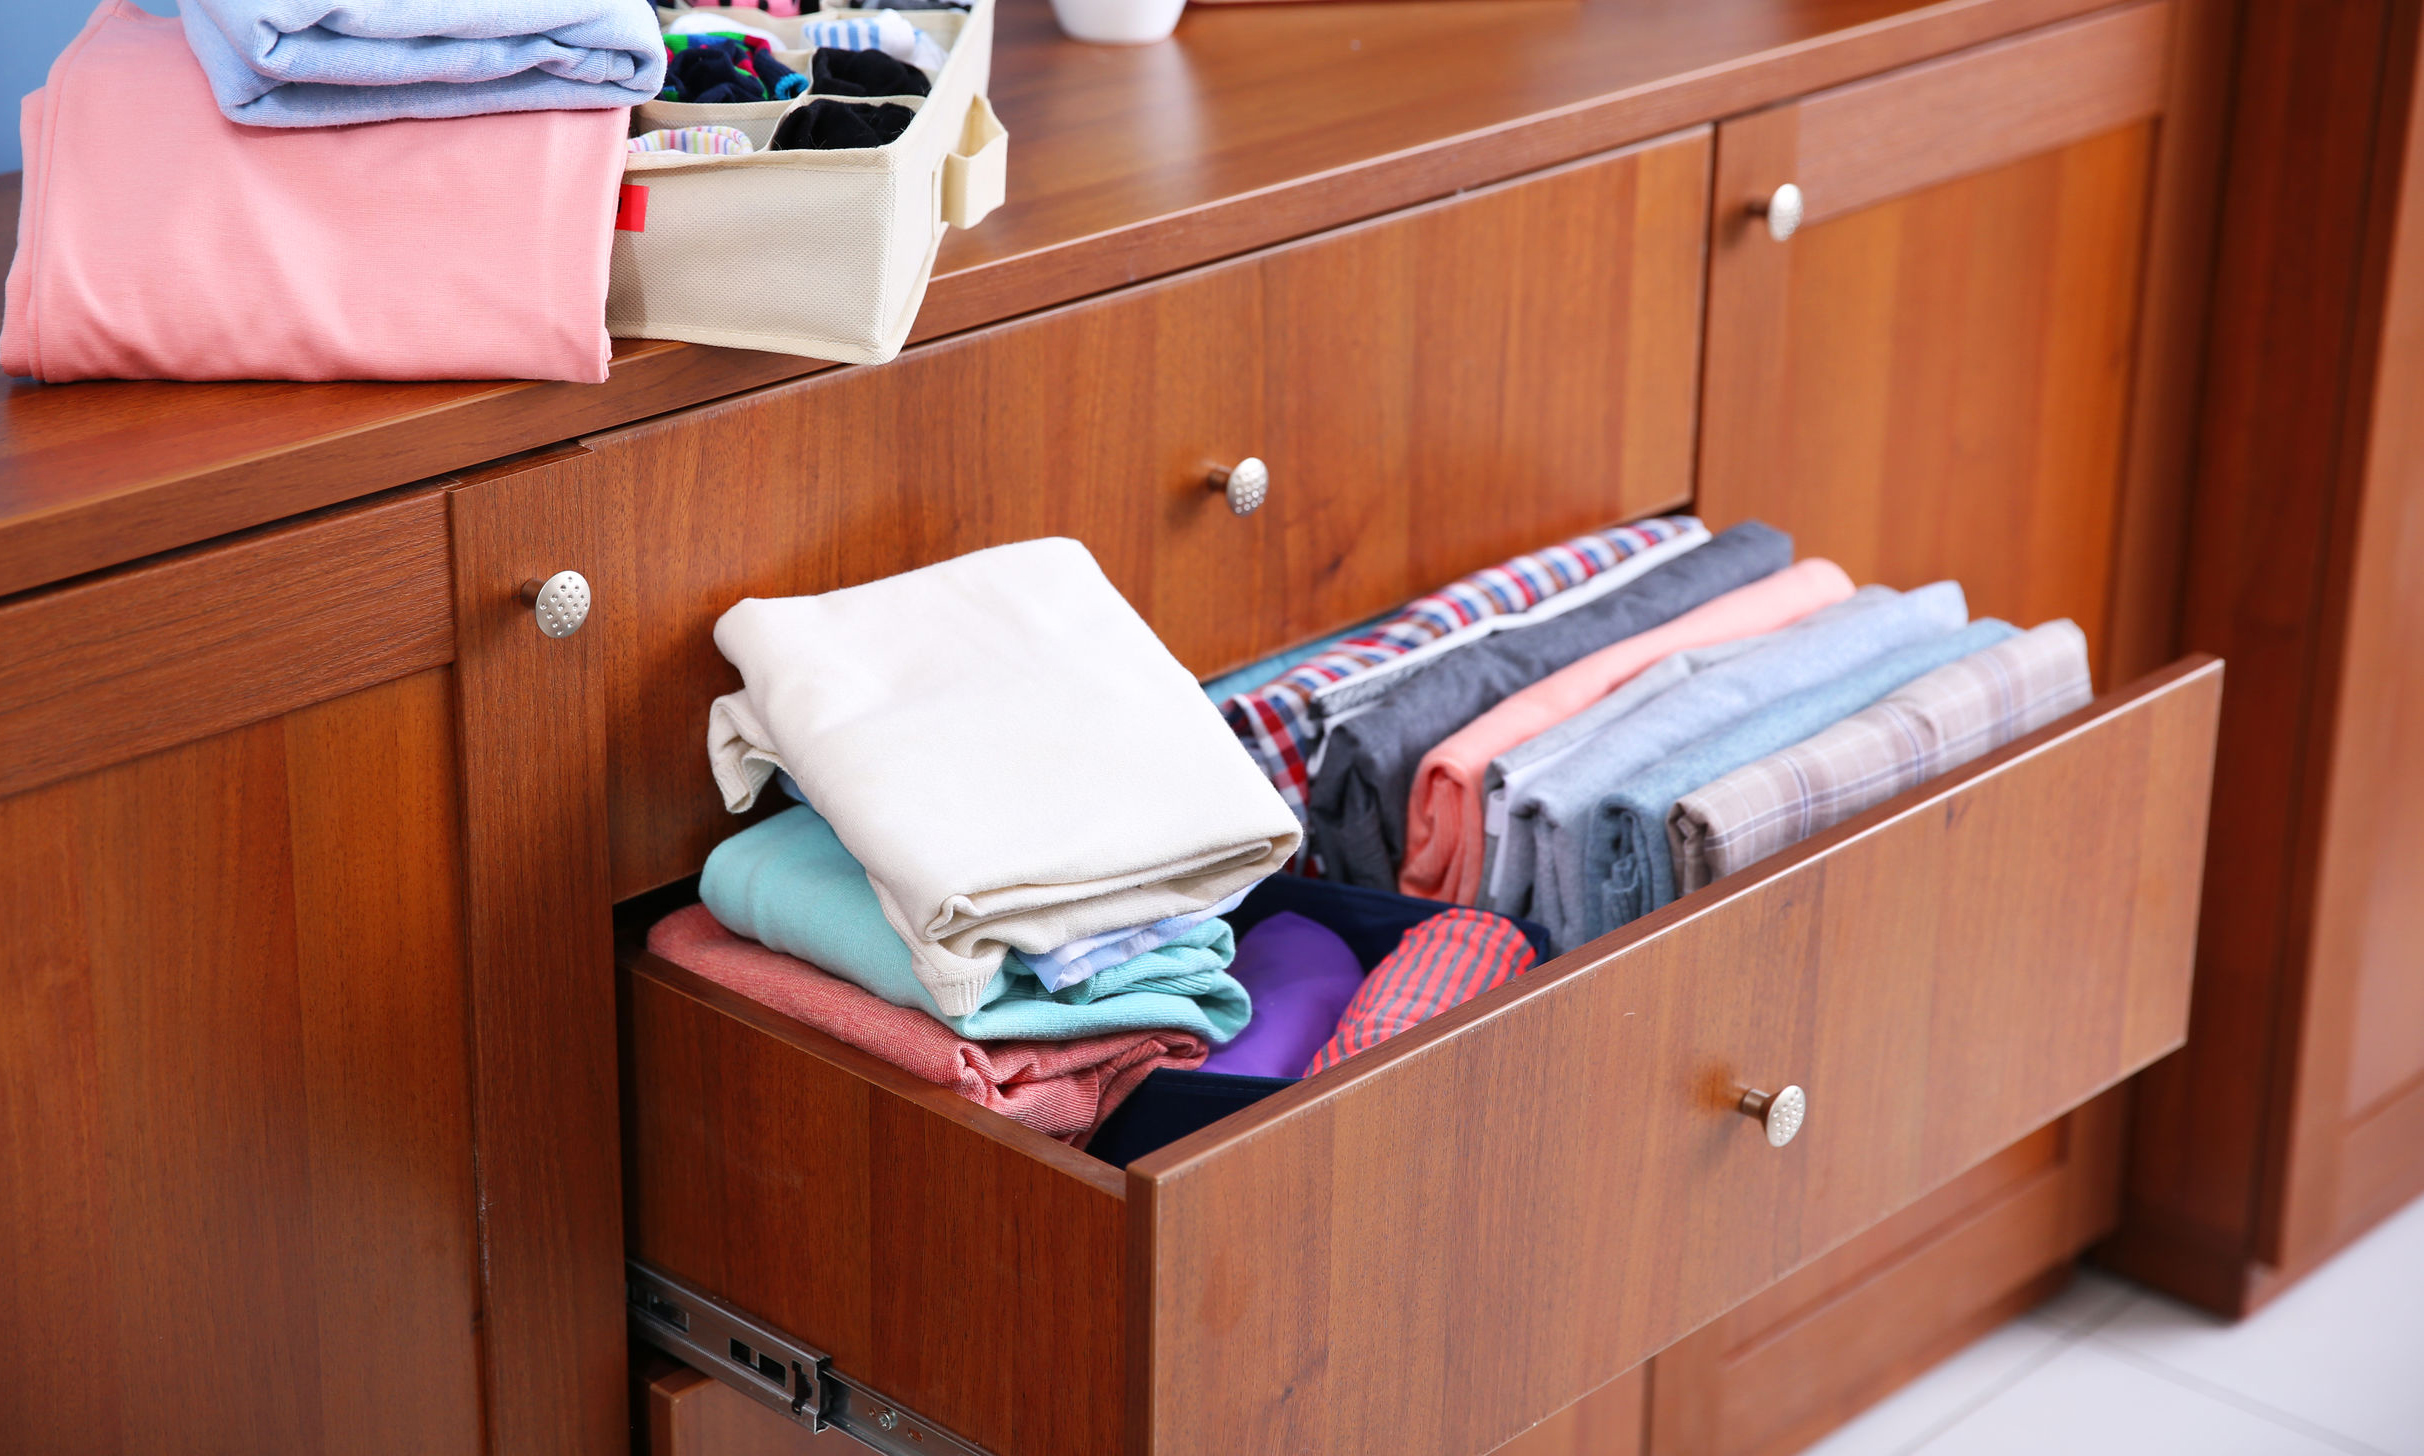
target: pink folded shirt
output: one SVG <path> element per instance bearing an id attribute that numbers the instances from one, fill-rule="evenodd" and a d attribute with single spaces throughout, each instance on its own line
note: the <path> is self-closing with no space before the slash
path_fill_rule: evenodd
<path id="1" fill-rule="evenodd" d="M 1834 562 L 1814 557 L 1718 597 L 1655 628 L 1618 641 L 1513 694 L 1433 748 L 1418 763 L 1408 807 L 1407 849 L 1398 882 L 1402 893 L 1470 904 L 1478 897 L 1484 852 L 1483 787 L 1487 768 L 1494 758 L 1590 706 L 1669 654 L 1777 630 L 1853 594 L 1854 584 Z"/>
<path id="2" fill-rule="evenodd" d="M 1060 1141 L 1080 1145 L 1150 1072 L 1161 1067 L 1196 1069 L 1211 1050 L 1200 1036 L 1169 1030 L 1108 1034 L 1065 1042 L 1018 1041 L 974 1043 L 922 1011 L 895 1006 L 804 961 L 735 935 L 717 922 L 704 905 L 693 905 L 655 924 L 647 942 L 654 954 Z"/>
<path id="3" fill-rule="evenodd" d="M 176 20 L 105 0 L 22 107 L 25 172 L 18 238 L 0 329 L 0 371 L 52 381 L 106 378 L 414 379 L 523 378 L 602 382 L 610 349 L 602 317 L 628 113 L 621 109 L 528 112 L 318 128 L 256 128 L 225 120 Z"/>

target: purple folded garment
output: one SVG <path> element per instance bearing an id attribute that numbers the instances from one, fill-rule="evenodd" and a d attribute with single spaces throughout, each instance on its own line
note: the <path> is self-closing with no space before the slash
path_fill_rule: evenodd
<path id="1" fill-rule="evenodd" d="M 1258 923 L 1240 940 L 1229 973 L 1250 991 L 1253 1016 L 1243 1031 L 1202 1065 L 1202 1071 L 1294 1079 L 1331 1037 L 1339 1019 L 1364 979 L 1364 972 L 1351 949 L 1337 934 L 1303 916 L 1283 911 Z"/>

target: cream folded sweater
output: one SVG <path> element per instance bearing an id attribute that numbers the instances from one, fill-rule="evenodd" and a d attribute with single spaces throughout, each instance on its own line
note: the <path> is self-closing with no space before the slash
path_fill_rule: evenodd
<path id="1" fill-rule="evenodd" d="M 1204 909 L 1280 868 L 1299 846 L 1296 819 L 1194 681 L 1110 583 L 1083 544 L 1055 537 L 992 548 L 893 577 L 816 596 L 741 600 L 718 620 L 714 640 L 745 681 L 710 710 L 709 756 L 728 809 L 748 809 L 777 769 L 787 770 L 866 871 L 885 915 L 910 948 L 918 976 L 945 1015 L 969 1014 L 1009 948 L 1039 954 L 1088 936 Z"/>

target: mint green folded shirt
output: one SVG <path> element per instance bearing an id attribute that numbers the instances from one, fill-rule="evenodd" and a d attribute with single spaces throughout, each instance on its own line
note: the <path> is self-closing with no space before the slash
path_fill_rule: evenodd
<path id="1" fill-rule="evenodd" d="M 928 1013 L 971 1040 L 1070 1040 L 1113 1032 L 1171 1029 L 1193 1032 L 1218 1045 L 1232 1040 L 1252 1016 L 1249 994 L 1226 970 L 1234 958 L 1234 936 L 1225 920 L 1207 919 L 1176 940 L 1051 993 L 1014 956 L 1005 957 L 974 1012 L 946 1017 L 913 972 L 909 950 L 885 918 L 863 869 L 815 809 L 801 804 L 724 840 L 708 857 L 700 882 L 701 900 L 725 928 L 841 977 L 895 1005 Z"/>

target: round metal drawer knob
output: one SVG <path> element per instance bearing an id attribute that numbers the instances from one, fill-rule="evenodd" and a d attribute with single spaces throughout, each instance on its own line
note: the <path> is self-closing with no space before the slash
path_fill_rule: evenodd
<path id="1" fill-rule="evenodd" d="M 1780 1148 L 1791 1142 L 1801 1127 L 1806 1115 L 1806 1095 L 1798 1085 L 1789 1085 L 1773 1095 L 1756 1089 L 1744 1093 L 1738 1105 L 1739 1112 L 1759 1122 L 1769 1144 Z"/>
<path id="2" fill-rule="evenodd" d="M 585 621 L 591 606 L 591 590 L 585 578 L 577 571 L 563 570 L 542 581 L 534 579 L 525 583 L 519 593 L 520 601 L 532 607 L 539 630 L 550 639 L 568 637 L 579 630 Z"/>
<path id="3" fill-rule="evenodd" d="M 1752 201 L 1747 209 L 1752 215 L 1764 217 L 1770 237 L 1778 242 L 1788 241 L 1795 233 L 1804 219 L 1805 207 L 1803 194 L 1797 185 L 1788 182 L 1779 186 L 1767 199 Z"/>
<path id="4" fill-rule="evenodd" d="M 1208 474 L 1208 489 L 1224 494 L 1231 512 L 1240 516 L 1250 514 L 1264 503 L 1268 496 L 1270 478 L 1267 466 L 1258 457 L 1247 457 L 1231 467 L 1214 469 Z"/>

